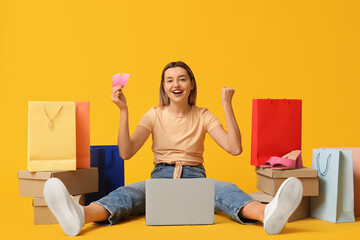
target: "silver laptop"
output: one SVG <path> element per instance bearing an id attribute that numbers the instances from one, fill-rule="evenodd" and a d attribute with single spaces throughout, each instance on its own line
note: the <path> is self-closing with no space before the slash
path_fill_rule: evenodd
<path id="1" fill-rule="evenodd" d="M 214 204 L 215 180 L 210 178 L 187 178 L 183 179 L 150 179 L 146 181 L 146 225 L 186 225 L 209 224 L 214 224 Z"/>

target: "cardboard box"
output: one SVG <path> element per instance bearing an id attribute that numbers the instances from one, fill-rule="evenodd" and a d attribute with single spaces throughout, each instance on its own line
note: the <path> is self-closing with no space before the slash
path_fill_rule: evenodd
<path id="1" fill-rule="evenodd" d="M 300 168 L 288 170 L 273 170 L 270 168 L 266 168 L 256 167 L 255 170 L 257 174 L 257 189 L 258 189 L 272 196 L 274 196 L 282 183 L 289 177 L 296 177 L 302 182 L 303 188 L 303 196 L 318 196 L 319 187 L 318 178 L 318 174 L 316 169 L 308 168 Z"/>
<path id="2" fill-rule="evenodd" d="M 34 213 L 34 224 L 36 225 L 53 224 L 57 224 L 58 222 L 57 220 L 48 207 L 44 199 L 42 198 L 35 198 L 33 199 Z M 73 199 L 81 205 L 84 205 L 84 195 L 77 195 L 72 197 L 74 198 Z"/>
<path id="3" fill-rule="evenodd" d="M 288 222 L 291 222 L 305 218 L 310 216 L 310 197 L 306 196 L 304 196 L 299 206 L 293 213 L 290 217 L 289 216 Z M 260 191 L 261 192 L 250 193 L 249 195 L 260 202 L 268 204 L 274 197 L 265 193 Z"/>
<path id="4" fill-rule="evenodd" d="M 22 171 L 18 171 L 19 185 L 19 195 L 26 197 L 35 197 L 42 198 L 44 197 L 43 192 L 44 185 L 47 179 L 52 178 L 59 178 L 64 184 L 68 190 L 71 195 L 76 195 L 94 192 L 98 191 L 98 168 L 89 168 L 87 169 L 78 169 L 75 171 L 67 171 L 45 172 L 30 172 L 27 170 Z"/>

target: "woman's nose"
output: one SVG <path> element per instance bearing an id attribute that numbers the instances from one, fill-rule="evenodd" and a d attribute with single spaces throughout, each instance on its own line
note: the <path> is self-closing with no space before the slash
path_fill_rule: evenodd
<path id="1" fill-rule="evenodd" d="M 180 85 L 178 80 L 177 79 L 174 83 L 175 86 L 179 86 Z"/>

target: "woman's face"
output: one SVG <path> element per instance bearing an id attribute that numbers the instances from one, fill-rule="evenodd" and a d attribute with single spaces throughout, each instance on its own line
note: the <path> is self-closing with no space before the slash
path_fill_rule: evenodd
<path id="1" fill-rule="evenodd" d="M 187 72 L 184 68 L 180 67 L 173 67 L 175 68 L 170 68 L 165 71 L 164 75 L 164 79 L 163 86 L 166 93 L 170 100 L 170 103 L 188 103 L 188 99 L 191 91 L 193 89 L 193 85 L 190 78 L 187 73 Z"/>

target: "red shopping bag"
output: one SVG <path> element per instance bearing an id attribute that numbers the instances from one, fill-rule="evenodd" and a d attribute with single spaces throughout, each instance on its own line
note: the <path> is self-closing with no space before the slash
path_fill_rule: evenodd
<path id="1" fill-rule="evenodd" d="M 76 169 L 85 168 L 90 168 L 90 106 L 89 102 L 76 102 Z"/>
<path id="2" fill-rule="evenodd" d="M 251 165 L 257 166 L 262 165 L 272 156 L 278 156 L 280 157 L 294 150 L 301 150 L 301 130 L 302 108 L 302 100 L 284 99 L 253 99 L 252 120 L 251 158 Z"/>

